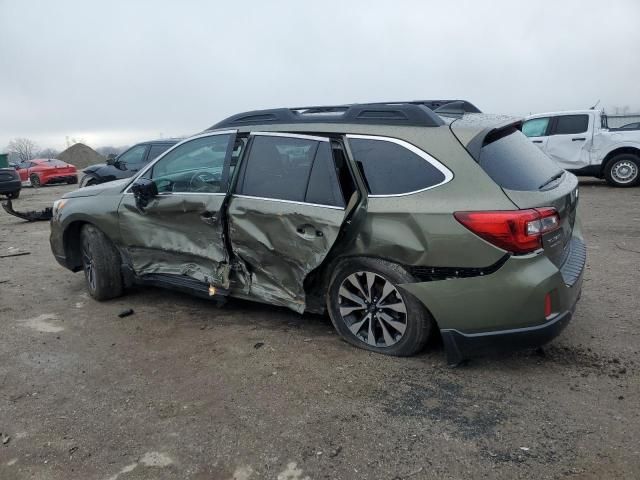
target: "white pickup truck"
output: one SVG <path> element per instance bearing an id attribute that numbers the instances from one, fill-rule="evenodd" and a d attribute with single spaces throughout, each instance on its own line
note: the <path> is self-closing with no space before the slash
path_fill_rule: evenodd
<path id="1" fill-rule="evenodd" d="M 620 187 L 631 187 L 640 183 L 640 130 L 626 129 L 608 129 L 606 114 L 597 110 L 581 110 L 546 113 L 533 115 L 526 118 L 522 128 L 523 133 L 535 144 L 563 168 L 577 175 L 605 178 L 609 184 Z"/>

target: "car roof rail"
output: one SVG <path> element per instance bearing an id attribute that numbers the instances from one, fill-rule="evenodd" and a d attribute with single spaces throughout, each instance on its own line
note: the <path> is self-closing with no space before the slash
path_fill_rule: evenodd
<path id="1" fill-rule="evenodd" d="M 416 101 L 381 102 L 372 103 L 282 108 L 244 112 L 231 116 L 212 126 L 207 130 L 254 125 L 280 124 L 323 123 L 367 124 L 380 125 L 436 127 L 445 124 L 436 111 L 451 104 L 451 110 L 477 113 L 481 112 L 472 103 L 462 100 L 418 100 Z"/>

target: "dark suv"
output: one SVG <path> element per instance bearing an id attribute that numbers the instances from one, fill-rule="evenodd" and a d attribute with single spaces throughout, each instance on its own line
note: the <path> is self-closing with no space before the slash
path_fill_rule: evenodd
<path id="1" fill-rule="evenodd" d="M 106 164 L 97 164 L 89 166 L 83 170 L 84 175 L 80 182 L 80 187 L 85 187 L 111 181 L 130 177 L 134 175 L 149 162 L 151 161 L 180 141 L 181 139 L 172 138 L 139 143 L 114 158 L 110 158 Z"/>
<path id="2" fill-rule="evenodd" d="M 233 116 L 167 151 L 132 179 L 68 193 L 54 204 L 50 245 L 57 260 L 72 271 L 84 271 L 89 293 L 99 301 L 121 295 L 126 287 L 136 283 L 163 286 L 209 297 L 231 296 L 287 307 L 298 312 L 328 312 L 337 331 L 349 342 L 362 348 L 393 355 L 410 355 L 420 351 L 437 328 L 440 332 L 451 364 L 481 349 L 538 346 L 556 336 L 571 319 L 580 292 L 586 252 L 577 215 L 578 183 L 574 175 L 564 171 L 522 135 L 520 118 L 455 113 L 457 107 L 438 108 L 431 101 L 255 111 Z M 462 111 L 474 110 L 463 102 L 457 102 Z"/>

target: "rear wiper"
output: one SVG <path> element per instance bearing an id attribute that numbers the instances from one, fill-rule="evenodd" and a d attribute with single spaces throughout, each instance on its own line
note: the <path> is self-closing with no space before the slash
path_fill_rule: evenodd
<path id="1" fill-rule="evenodd" d="M 562 171 L 557 174 L 553 176 L 548 180 L 537 188 L 540 190 L 542 189 L 556 180 L 560 178 L 564 175 L 564 173 L 566 172 Z"/>

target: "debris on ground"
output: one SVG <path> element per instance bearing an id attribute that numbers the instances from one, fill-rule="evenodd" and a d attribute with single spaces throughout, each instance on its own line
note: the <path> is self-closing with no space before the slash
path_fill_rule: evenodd
<path id="1" fill-rule="evenodd" d="M 258 342 L 254 344 L 254 349 L 258 349 L 262 347 L 263 345 L 264 347 L 264 342 Z"/>
<path id="2" fill-rule="evenodd" d="M 133 309 L 128 309 L 121 311 L 118 315 L 119 318 L 124 318 L 134 314 L 135 313 Z"/>
<path id="3" fill-rule="evenodd" d="M 11 438 L 12 437 L 2 434 L 2 443 L 3 445 L 7 445 L 9 442 Z"/>
<path id="4" fill-rule="evenodd" d="M 19 256 L 30 255 L 31 252 L 25 251 L 24 252 L 20 252 L 5 254 L 0 255 L 0 258 L 4 258 L 15 257 Z M 7 280 L 5 280 L 1 282 L 4 283 L 9 281 Z"/>
<path id="5" fill-rule="evenodd" d="M 52 207 L 48 207 L 43 210 L 37 211 L 29 211 L 19 212 L 14 210 L 11 199 L 7 198 L 5 201 L 0 202 L 4 210 L 9 214 L 25 220 L 29 222 L 44 221 L 48 221 L 52 219 L 53 213 Z"/>

